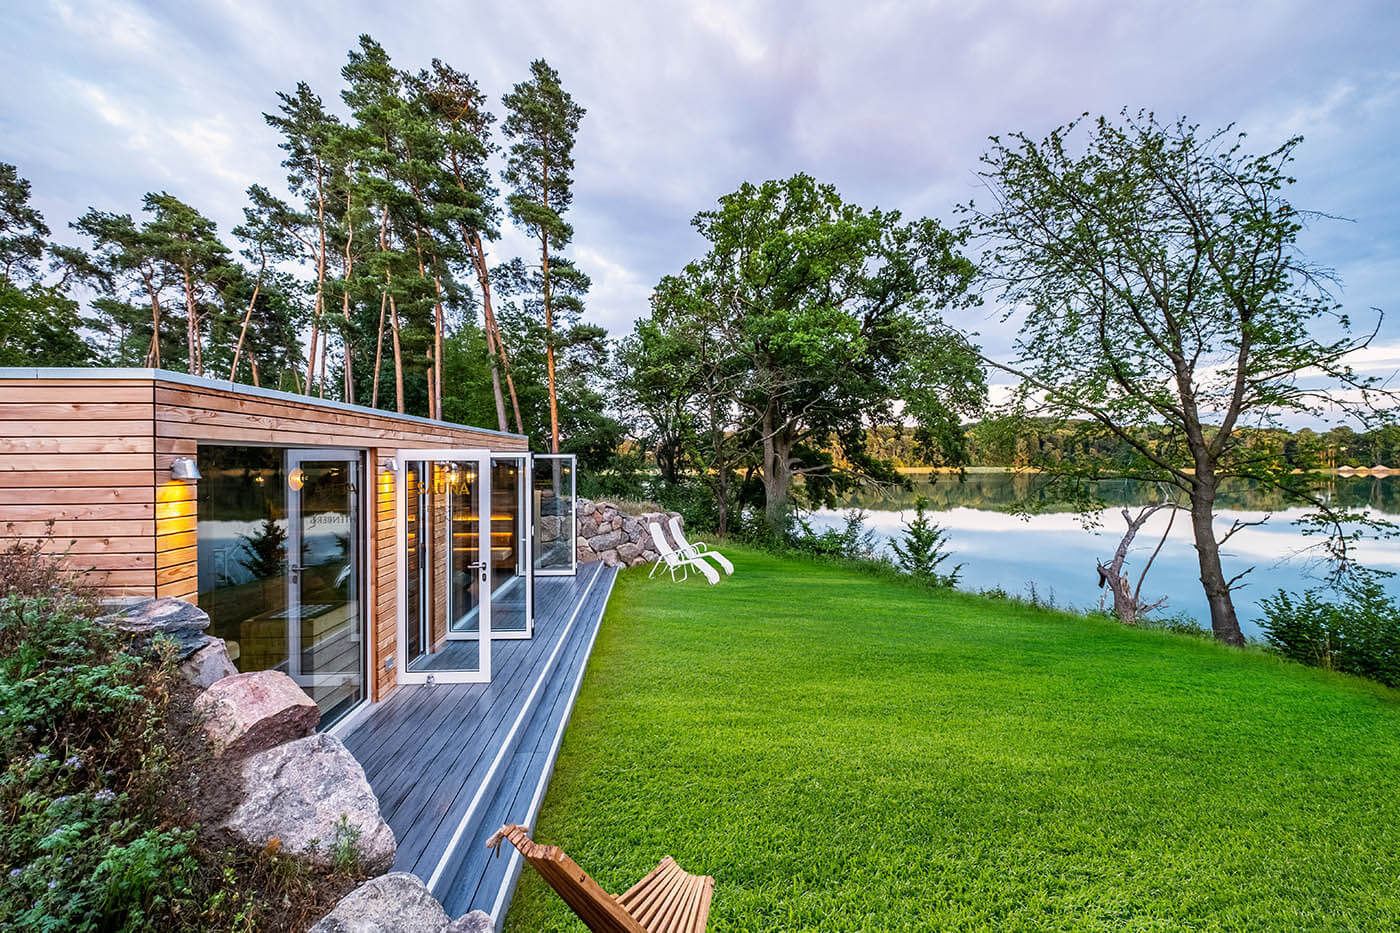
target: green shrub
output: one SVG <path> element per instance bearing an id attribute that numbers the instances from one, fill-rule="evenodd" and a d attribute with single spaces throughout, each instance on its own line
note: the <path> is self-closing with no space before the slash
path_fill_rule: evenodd
<path id="1" fill-rule="evenodd" d="M 808 521 L 798 516 L 793 516 L 779 550 L 788 550 L 821 557 L 862 561 L 873 560 L 876 555 L 876 545 L 875 532 L 865 528 L 866 516 L 864 511 L 856 509 L 846 513 L 844 526 L 840 528 L 831 528 L 819 533 L 815 532 Z"/>
<path id="2" fill-rule="evenodd" d="M 171 644 L 160 642 L 140 657 L 124 651 L 125 637 L 96 621 L 98 602 L 38 544 L 20 543 L 0 551 L 0 748 L 5 760 L 0 787 L 0 930 L 68 931 L 305 929 L 357 880 L 359 867 L 343 856 L 335 872 L 323 872 L 272 852 L 245 852 L 199 836 L 202 778 L 207 752 L 191 708 L 195 689 L 180 677 Z"/>
<path id="3" fill-rule="evenodd" d="M 1312 588 L 1297 596 L 1281 590 L 1274 596 L 1261 601 L 1266 616 L 1261 627 L 1269 644 L 1282 655 L 1301 663 L 1371 678 L 1387 685 L 1400 687 L 1400 607 L 1374 576 L 1361 574 L 1334 590 Z"/>
<path id="4" fill-rule="evenodd" d="M 900 540 L 892 540 L 890 544 L 896 556 L 896 562 L 903 571 L 920 580 L 937 586 L 954 587 L 957 583 L 962 565 L 958 564 L 948 572 L 940 572 L 939 567 L 951 556 L 947 549 L 947 531 L 927 518 L 927 499 L 918 496 L 915 503 L 915 519 L 906 523 Z"/>

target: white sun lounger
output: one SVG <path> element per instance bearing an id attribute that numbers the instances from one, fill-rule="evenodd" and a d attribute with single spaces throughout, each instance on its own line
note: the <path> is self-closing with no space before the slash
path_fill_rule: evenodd
<path id="1" fill-rule="evenodd" d="M 676 574 L 678 570 L 682 572 L 681 581 L 688 578 L 689 570 L 693 568 L 704 576 L 710 584 L 717 584 L 719 580 L 719 572 L 701 557 L 683 557 L 674 550 L 666 539 L 661 527 L 657 522 L 648 522 L 648 528 L 659 557 L 653 566 L 649 578 L 664 564 L 670 572 L 672 580 L 676 581 Z"/>
<path id="2" fill-rule="evenodd" d="M 732 575 L 734 571 L 733 563 L 717 551 L 708 548 L 705 542 L 690 543 L 685 537 L 678 517 L 673 517 L 668 521 L 672 539 L 676 542 L 678 555 L 683 558 L 703 557 L 714 560 L 724 571 L 726 575 Z"/>

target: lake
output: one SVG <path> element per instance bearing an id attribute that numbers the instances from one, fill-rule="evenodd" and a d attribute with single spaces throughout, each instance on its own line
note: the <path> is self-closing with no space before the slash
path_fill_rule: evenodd
<path id="1" fill-rule="evenodd" d="M 901 534 L 904 523 L 912 519 L 915 497 L 928 499 L 930 518 L 946 529 L 952 557 L 943 566 L 962 563 L 958 588 L 974 592 L 996 588 L 1024 598 L 1032 591 L 1064 608 L 1096 609 L 1107 592 L 1097 588 L 1096 561 L 1110 561 L 1126 527 L 1120 508 L 1141 506 L 1159 498 L 1155 485 L 1129 480 L 1103 481 L 1098 492 L 1110 507 L 1092 516 L 1098 527 L 1088 527 L 1069 507 L 1048 501 L 1046 478 L 1036 474 L 970 471 L 964 482 L 949 474 L 917 475 L 912 491 L 852 493 L 844 498 L 840 509 L 815 511 L 809 519 L 814 529 L 842 528 L 850 508 L 866 511 L 866 527 L 875 532 L 882 551 L 889 555 L 888 540 Z M 1246 636 L 1259 636 L 1260 599 L 1281 589 L 1300 590 L 1317 583 L 1323 569 L 1311 547 L 1320 539 L 1304 536 L 1294 522 L 1308 510 L 1286 507 L 1276 492 L 1235 481 L 1221 487 L 1217 516 L 1218 539 L 1238 520 L 1249 522 L 1271 516 L 1265 525 L 1241 529 L 1221 551 L 1226 578 L 1253 567 L 1235 594 L 1236 610 Z M 1144 603 L 1168 597 L 1161 614 L 1188 614 L 1208 629 L 1209 615 L 1201 585 L 1188 514 L 1180 512 L 1141 590 Z M 1400 516 L 1400 477 L 1354 477 L 1330 476 L 1323 492 L 1336 505 L 1369 510 L 1385 516 Z M 1125 571 L 1133 583 L 1168 527 L 1168 513 L 1163 509 L 1139 531 Z M 1365 566 L 1400 572 L 1400 540 L 1364 541 L 1355 552 Z M 1044 510 L 1027 518 L 1012 513 L 1032 502 Z M 1391 577 L 1386 588 L 1400 596 L 1400 577 Z"/>

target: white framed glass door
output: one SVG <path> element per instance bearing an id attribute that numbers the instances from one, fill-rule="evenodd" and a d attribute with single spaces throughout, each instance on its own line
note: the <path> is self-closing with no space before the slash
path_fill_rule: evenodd
<path id="1" fill-rule="evenodd" d="M 534 570 L 532 557 L 531 458 L 527 452 L 511 453 L 494 452 L 491 456 L 491 551 L 490 556 L 491 572 L 492 638 L 530 638 L 533 634 L 533 590 Z"/>
<path id="2" fill-rule="evenodd" d="M 447 683 L 490 681 L 492 624 L 491 569 L 490 453 L 482 449 L 398 450 L 398 631 L 400 683 Z"/>
<path id="3" fill-rule="evenodd" d="M 534 530 L 533 551 L 534 572 L 539 575 L 575 575 L 577 566 L 577 537 L 575 515 L 576 493 L 576 460 L 573 454 L 535 454 L 533 458 L 533 476 L 532 489 Z"/>
<path id="4" fill-rule="evenodd" d="M 326 716 L 333 718 L 364 698 L 365 668 L 362 572 L 364 553 L 362 453 L 336 449 L 287 449 L 285 467 L 287 490 L 286 554 L 287 574 L 286 626 L 288 674 L 316 701 Z"/>

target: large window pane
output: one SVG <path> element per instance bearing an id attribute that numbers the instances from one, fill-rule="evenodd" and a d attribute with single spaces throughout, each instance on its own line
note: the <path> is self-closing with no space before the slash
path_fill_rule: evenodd
<path id="1" fill-rule="evenodd" d="M 211 633 L 226 640 L 231 658 L 240 671 L 279 669 L 293 678 L 320 706 L 325 727 L 364 697 L 364 609 L 361 594 L 364 546 L 362 466 L 359 453 L 208 445 L 199 447 L 198 521 L 199 603 L 211 617 Z"/>
<path id="2" fill-rule="evenodd" d="M 533 553 L 535 571 L 547 574 L 572 573 L 575 568 L 576 533 L 575 528 L 575 458 L 571 455 L 536 455 L 534 461 L 532 493 L 535 531 Z"/>
<path id="3" fill-rule="evenodd" d="M 211 634 L 226 640 L 230 656 L 240 671 L 287 668 L 289 653 L 286 482 L 282 449 L 202 446 L 198 450 L 199 467 L 197 537 L 198 550 L 199 604 L 211 617 Z"/>
<path id="4" fill-rule="evenodd" d="M 494 456 L 491 461 L 491 613 L 493 633 L 512 634 L 529 634 L 528 566 L 525 537 L 526 515 L 523 510 L 526 506 L 524 456 Z"/>

